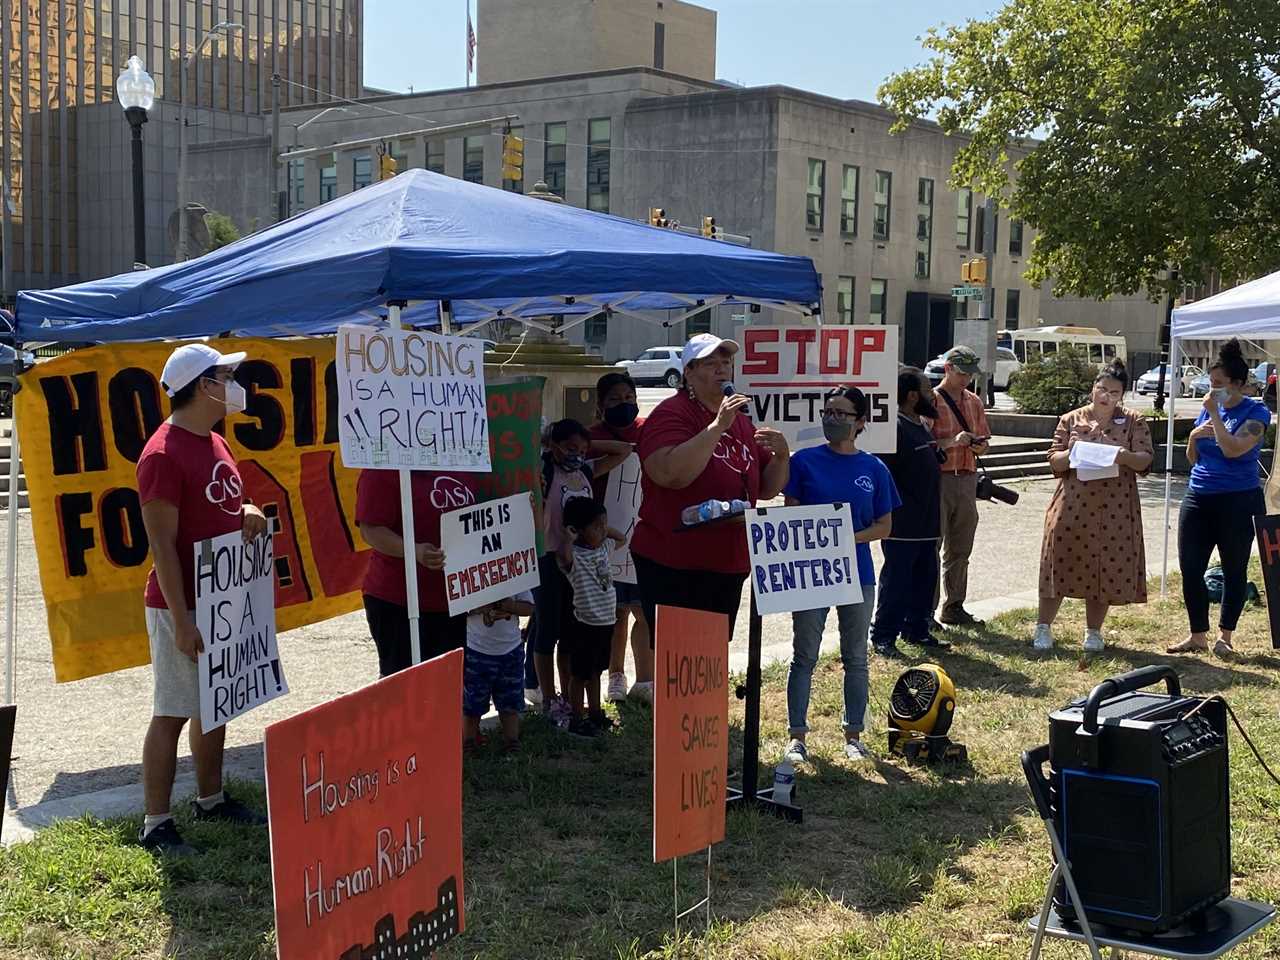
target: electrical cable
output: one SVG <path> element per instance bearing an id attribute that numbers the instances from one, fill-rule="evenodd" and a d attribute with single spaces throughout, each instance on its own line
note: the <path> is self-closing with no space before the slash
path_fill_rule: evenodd
<path id="1" fill-rule="evenodd" d="M 1280 786 L 1280 779 L 1271 769 L 1247 733 L 1227 700 L 1221 694 L 1215 694 L 1203 700 L 1200 704 L 1184 715 L 1183 719 L 1193 716 L 1201 710 L 1209 703 L 1215 701 L 1221 702 L 1227 711 L 1235 725 L 1258 761 L 1268 775 L 1276 784 Z"/>

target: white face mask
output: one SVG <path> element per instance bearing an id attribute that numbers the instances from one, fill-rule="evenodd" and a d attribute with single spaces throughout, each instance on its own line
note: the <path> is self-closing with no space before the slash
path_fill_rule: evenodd
<path id="1" fill-rule="evenodd" d="M 239 413 L 245 410 L 247 400 L 247 395 L 244 387 L 235 381 L 222 381 L 224 397 L 223 401 L 228 415 Z"/>
<path id="2" fill-rule="evenodd" d="M 1225 404 L 1229 398 L 1230 392 L 1228 388 L 1224 387 L 1220 387 L 1218 388 L 1213 388 L 1210 392 L 1218 404 Z"/>

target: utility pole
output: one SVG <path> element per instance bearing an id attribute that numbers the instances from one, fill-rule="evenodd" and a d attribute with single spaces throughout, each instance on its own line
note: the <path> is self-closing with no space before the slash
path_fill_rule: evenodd
<path id="1" fill-rule="evenodd" d="M 272 141 L 271 145 L 272 161 L 272 189 L 276 223 L 285 218 L 285 206 L 288 183 L 281 187 L 280 138 L 280 117 L 279 108 L 281 77 L 276 72 L 272 77 Z"/>
<path id="2" fill-rule="evenodd" d="M 993 269 L 996 238 L 996 226 L 997 206 L 994 198 L 987 198 L 984 207 L 983 247 L 986 272 L 986 285 L 983 292 L 983 298 L 979 306 L 979 319 L 987 321 L 984 325 L 985 341 L 982 351 L 982 368 L 985 376 L 986 406 L 991 409 L 995 406 L 994 368 L 996 357 L 996 333 L 994 317 L 994 298 L 995 294 Z"/>
<path id="3" fill-rule="evenodd" d="M 1165 405 L 1166 382 L 1171 393 L 1174 388 L 1181 392 L 1181 378 L 1179 373 L 1169 368 L 1170 352 L 1171 321 L 1175 298 L 1174 291 L 1178 285 L 1179 275 L 1177 269 L 1169 271 L 1170 284 L 1166 304 L 1165 318 L 1160 331 L 1160 352 L 1157 391 L 1153 406 L 1156 411 L 1164 412 Z"/>

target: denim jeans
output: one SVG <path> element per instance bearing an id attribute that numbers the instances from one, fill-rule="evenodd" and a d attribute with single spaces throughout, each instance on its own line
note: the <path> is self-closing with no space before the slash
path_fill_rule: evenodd
<path id="1" fill-rule="evenodd" d="M 863 584 L 863 602 L 837 606 L 841 657 L 844 670 L 843 693 L 844 706 L 843 723 L 847 733 L 863 731 L 868 697 L 868 633 L 874 607 L 875 585 Z M 808 731 L 807 718 L 813 672 L 817 662 L 829 608 L 793 612 L 793 657 L 788 674 L 787 689 L 789 727 L 790 731 Z"/>

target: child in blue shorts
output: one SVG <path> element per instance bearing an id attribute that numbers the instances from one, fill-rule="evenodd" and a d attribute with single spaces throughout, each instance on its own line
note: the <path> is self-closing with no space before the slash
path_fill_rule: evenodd
<path id="1" fill-rule="evenodd" d="M 467 618 L 463 699 L 464 727 L 464 749 L 474 749 L 478 742 L 480 720 L 488 710 L 491 700 L 498 711 L 505 750 L 511 753 L 519 749 L 520 714 L 524 711 L 524 653 L 518 618 L 531 616 L 534 610 L 532 594 L 527 590 L 513 597 L 487 605 L 471 613 Z"/>

